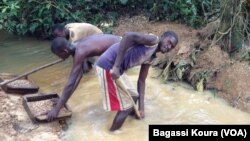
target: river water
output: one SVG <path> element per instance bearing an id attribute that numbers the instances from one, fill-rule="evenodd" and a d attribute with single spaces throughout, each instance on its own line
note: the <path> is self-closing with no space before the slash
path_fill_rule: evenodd
<path id="1" fill-rule="evenodd" d="M 250 114 L 243 112 L 228 105 L 224 100 L 219 98 L 212 91 L 198 92 L 194 91 L 190 86 L 184 83 L 163 83 L 160 79 L 155 77 L 158 73 L 157 69 L 151 68 L 146 83 L 145 106 L 145 119 L 141 120 L 137 120 L 132 117 L 128 117 L 121 129 L 115 132 L 108 132 L 116 112 L 107 112 L 102 109 L 100 90 L 99 83 L 94 70 L 83 76 L 80 84 L 68 102 L 69 105 L 73 112 L 72 118 L 67 121 L 69 127 L 63 130 L 60 138 L 64 141 L 92 141 L 96 140 L 109 141 L 111 140 L 116 141 L 148 141 L 148 125 L 151 124 L 250 124 Z M 40 41 L 30 38 L 22 38 L 4 33 L 0 31 L 0 73 L 4 73 L 21 74 L 34 68 L 51 62 L 58 59 L 50 50 L 50 43 L 47 41 Z M 61 93 L 68 78 L 72 63 L 71 58 L 66 61 L 35 73 L 29 76 L 40 88 L 39 92 L 44 93 Z M 139 67 L 129 70 L 128 75 L 135 85 L 138 75 Z"/>

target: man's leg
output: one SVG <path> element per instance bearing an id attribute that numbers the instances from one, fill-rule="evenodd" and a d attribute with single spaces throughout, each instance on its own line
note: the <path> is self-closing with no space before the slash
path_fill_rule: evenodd
<path id="1" fill-rule="evenodd" d="M 110 131 L 114 131 L 118 129 L 120 129 L 124 122 L 127 116 L 133 111 L 133 107 L 124 111 L 121 111 L 117 112 L 117 113 L 113 121 L 112 125 L 110 129 Z"/>
<path id="2" fill-rule="evenodd" d="M 113 121 L 112 125 L 110 129 L 110 131 L 114 131 L 118 129 L 120 129 L 128 115 L 135 115 L 135 111 L 133 107 L 130 108 L 126 110 L 117 112 L 117 113 Z M 136 104 L 138 98 L 136 97 L 132 97 Z"/>

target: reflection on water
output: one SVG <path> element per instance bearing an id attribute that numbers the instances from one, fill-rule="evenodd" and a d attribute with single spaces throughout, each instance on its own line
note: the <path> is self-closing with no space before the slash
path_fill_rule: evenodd
<path id="1" fill-rule="evenodd" d="M 229 106 L 226 102 L 221 99 L 216 97 L 216 94 L 208 91 L 201 93 L 195 91 L 188 85 L 181 83 L 170 83 L 164 84 L 158 79 L 153 78 L 158 71 L 151 69 L 146 83 L 145 106 L 145 111 L 146 117 L 142 120 L 137 120 L 132 117 L 128 117 L 121 129 L 121 130 L 113 133 L 109 132 L 109 128 L 111 125 L 115 112 L 107 112 L 102 109 L 101 97 L 98 80 L 93 69 L 91 72 L 84 76 L 79 86 L 68 102 L 73 111 L 73 117 L 67 121 L 69 124 L 69 128 L 62 133 L 61 138 L 66 141 L 80 141 L 84 140 L 88 141 L 99 140 L 108 141 L 112 140 L 127 141 L 144 141 L 148 140 L 148 125 L 151 124 L 250 124 L 250 114 L 240 111 Z M 41 65 L 52 62 L 58 58 L 50 52 L 50 46 L 49 42 L 33 40 L 35 39 L 20 38 L 12 36 L 4 36 L 0 31 L 0 73 L 4 72 L 18 74 L 23 73 Z M 68 61 L 55 65 L 33 74 L 29 77 L 33 80 L 40 86 L 40 92 L 48 93 L 51 92 L 61 93 L 62 89 L 68 78 L 72 60 L 68 58 Z M 137 75 L 140 68 L 136 68 L 128 72 L 130 78 L 136 85 Z"/>

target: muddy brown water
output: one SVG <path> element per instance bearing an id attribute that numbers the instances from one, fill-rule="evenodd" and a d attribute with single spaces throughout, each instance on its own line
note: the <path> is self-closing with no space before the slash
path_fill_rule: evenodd
<path id="1" fill-rule="evenodd" d="M 128 117 L 121 129 L 112 133 L 108 131 L 116 112 L 107 112 L 102 109 L 101 97 L 100 92 L 99 83 L 95 74 L 94 70 L 83 76 L 80 84 L 68 102 L 69 105 L 73 111 L 73 117 L 67 121 L 68 125 L 68 128 L 62 131 L 60 138 L 64 141 L 80 141 L 84 140 L 88 141 L 99 140 L 108 141 L 112 140 L 127 141 L 144 141 L 148 140 L 148 125 L 151 124 L 250 124 L 250 114 L 241 111 L 230 106 L 222 99 L 216 97 L 216 93 L 209 91 L 202 92 L 202 93 L 194 91 L 190 86 L 184 83 L 177 83 L 169 82 L 165 84 L 160 79 L 154 77 L 158 74 L 158 70 L 151 68 L 146 84 L 145 107 L 146 118 L 142 120 L 136 120 L 132 117 Z M 50 43 L 46 41 L 40 41 L 29 38 L 21 38 L 0 32 L 0 72 L 3 73 L 21 74 L 34 68 L 51 62 L 58 58 L 50 52 Z M 67 81 L 72 62 L 71 58 L 66 61 L 35 73 L 29 76 L 40 88 L 40 93 L 61 93 L 64 85 Z M 138 77 L 139 66 L 129 71 L 128 74 L 135 85 Z"/>

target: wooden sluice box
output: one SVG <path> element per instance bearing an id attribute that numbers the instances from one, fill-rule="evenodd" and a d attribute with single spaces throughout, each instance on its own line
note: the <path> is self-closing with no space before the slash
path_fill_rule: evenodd
<path id="1" fill-rule="evenodd" d="M 19 79 L 2 86 L 1 88 L 7 93 L 23 94 L 27 94 L 36 93 L 38 92 L 39 88 L 33 81 L 27 79 L 27 78 L 24 77 Z M 10 80 L 11 79 L 17 76 L 18 75 L 8 74 L 3 73 L 1 74 L 0 75 L 0 83 L 4 81 Z"/>
<path id="2" fill-rule="evenodd" d="M 33 123 L 44 122 L 48 122 L 47 119 L 47 115 L 42 115 L 42 113 L 49 111 L 55 106 L 53 100 L 58 99 L 59 99 L 59 95 L 57 94 L 41 94 L 37 95 L 27 95 L 23 96 L 23 105 L 30 118 L 33 122 Z M 68 118 L 72 116 L 72 112 L 68 105 L 66 104 L 62 107 L 58 114 L 57 118 L 54 120 L 59 120 Z"/>

